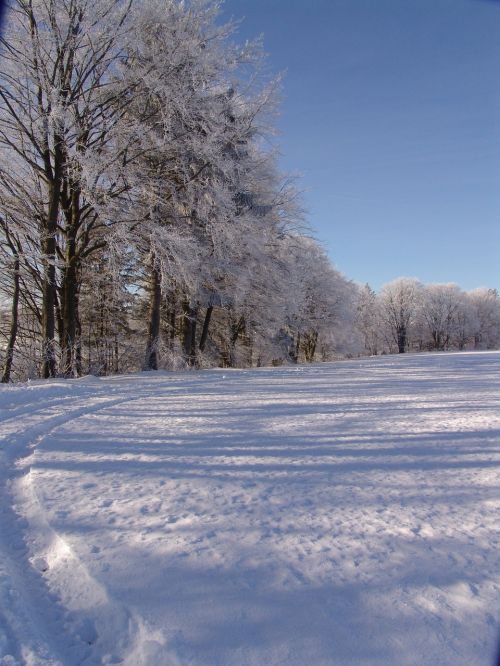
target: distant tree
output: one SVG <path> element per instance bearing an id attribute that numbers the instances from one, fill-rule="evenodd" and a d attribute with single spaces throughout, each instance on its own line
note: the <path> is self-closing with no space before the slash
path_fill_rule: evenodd
<path id="1" fill-rule="evenodd" d="M 370 355 L 376 355 L 380 349 L 381 334 L 380 327 L 380 313 L 379 302 L 375 291 L 367 284 L 359 290 L 359 297 L 357 306 L 356 327 L 362 335 L 364 352 Z"/>
<path id="2" fill-rule="evenodd" d="M 304 236 L 296 235 L 290 237 L 284 248 L 288 257 L 283 260 L 287 267 L 289 277 L 287 293 L 286 320 L 285 331 L 290 335 L 290 357 L 297 362 L 301 358 L 308 362 L 313 362 L 318 355 L 323 360 L 331 359 L 337 354 L 359 352 L 360 346 L 354 327 L 358 294 L 356 287 L 332 266 L 323 248 L 314 240 Z"/>
<path id="3" fill-rule="evenodd" d="M 398 353 L 403 353 L 407 351 L 410 341 L 410 335 L 411 327 L 415 320 L 420 302 L 422 286 L 420 282 L 414 278 L 401 277 L 383 286 L 380 292 L 379 297 L 381 320 L 386 327 L 390 338 L 396 345 Z"/>
<path id="4" fill-rule="evenodd" d="M 496 289 L 480 288 L 468 292 L 468 297 L 473 309 L 475 317 L 474 344 L 474 349 L 492 349 L 500 345 L 500 297 Z"/>
<path id="5" fill-rule="evenodd" d="M 469 296 L 466 292 L 461 291 L 455 317 L 455 326 L 452 339 L 452 343 L 455 348 L 459 350 L 464 350 L 469 343 L 474 340 L 474 335 L 478 328 L 478 319 L 477 314 Z"/>
<path id="6" fill-rule="evenodd" d="M 449 348 L 456 335 L 458 324 L 458 317 L 462 299 L 462 292 L 456 284 L 432 284 L 424 287 L 422 294 L 421 315 L 425 323 L 427 333 L 430 338 L 429 349 L 444 350 Z"/>

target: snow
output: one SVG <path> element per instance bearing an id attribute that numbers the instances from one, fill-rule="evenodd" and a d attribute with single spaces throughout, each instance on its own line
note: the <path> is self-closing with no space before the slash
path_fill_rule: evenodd
<path id="1" fill-rule="evenodd" d="M 390 356 L 328 364 L 267 369 L 143 374 L 8 386 L 0 390 L 1 451 L 0 496 L 0 666 L 73 664 L 176 665 L 434 665 L 473 666 L 493 663 L 499 622 L 500 352 Z"/>

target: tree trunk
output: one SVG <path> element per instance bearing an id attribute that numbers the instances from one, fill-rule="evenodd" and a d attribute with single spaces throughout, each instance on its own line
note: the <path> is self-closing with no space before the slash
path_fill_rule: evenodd
<path id="1" fill-rule="evenodd" d="M 157 370 L 159 357 L 160 326 L 161 294 L 161 272 L 155 265 L 155 261 L 153 256 L 151 263 L 150 272 L 150 302 L 149 313 L 148 334 L 146 352 L 144 366 L 144 370 Z"/>
<path id="2" fill-rule="evenodd" d="M 115 335 L 114 346 L 114 359 L 113 372 L 116 374 L 120 373 L 119 372 L 119 348 L 118 337 L 119 336 Z"/>
<path id="3" fill-rule="evenodd" d="M 77 376 L 82 376 L 83 372 L 82 345 L 82 329 L 81 322 L 79 314 L 79 295 L 77 292 L 76 299 L 76 303 L 75 307 L 76 311 L 76 336 L 75 359 L 75 367 Z"/>
<path id="4" fill-rule="evenodd" d="M 18 312 L 20 288 L 20 279 L 19 275 L 20 267 L 20 261 L 17 251 L 14 255 L 13 296 L 12 301 L 12 308 L 10 332 L 9 339 L 7 344 L 4 368 L 1 380 L 2 383 L 8 383 L 10 379 L 15 344 L 16 342 L 18 327 Z"/>
<path id="5" fill-rule="evenodd" d="M 189 301 L 185 300 L 182 305 L 183 309 L 183 334 L 182 339 L 184 356 L 188 366 L 193 367 L 196 365 L 196 335 L 197 313 L 196 308 L 190 305 Z"/>
<path id="6" fill-rule="evenodd" d="M 56 288 L 55 251 L 56 246 L 55 233 L 50 233 L 43 244 L 43 250 L 45 258 L 45 266 L 42 290 L 42 371 L 42 378 L 54 377 L 56 373 L 55 329 L 55 292 Z"/>
<path id="7" fill-rule="evenodd" d="M 244 333 L 246 326 L 246 322 L 244 316 L 241 316 L 237 322 L 231 326 L 231 331 L 229 351 L 229 367 L 235 367 L 236 361 L 236 343 L 240 334 Z"/>
<path id="8" fill-rule="evenodd" d="M 290 358 L 292 362 L 296 364 L 298 363 L 300 351 L 301 337 L 300 331 L 298 331 L 297 334 L 296 341 L 290 353 Z"/>
<path id="9" fill-rule="evenodd" d="M 42 247 L 44 258 L 44 272 L 42 290 L 42 378 L 55 377 L 56 371 L 55 325 L 56 259 L 56 237 L 59 212 L 62 180 L 62 139 L 56 135 L 54 141 L 54 168 L 50 167 L 50 155 L 47 147 L 45 157 L 47 174 L 51 176 L 48 192 L 49 196 L 48 212 L 43 231 Z"/>
<path id="10" fill-rule="evenodd" d="M 61 354 L 61 370 L 64 376 L 78 376 L 76 359 L 77 341 L 77 307 L 78 291 L 77 258 L 75 255 L 75 240 L 72 238 L 68 240 L 65 262 L 65 268 L 63 277 L 62 302 L 63 335 L 61 343 L 62 347 Z"/>
<path id="11" fill-rule="evenodd" d="M 400 326 L 397 330 L 397 335 L 398 353 L 406 353 L 407 332 L 405 326 Z"/>
<path id="12" fill-rule="evenodd" d="M 176 328 L 176 298 L 174 292 L 171 292 L 169 295 L 167 311 L 167 328 L 169 350 L 173 350 L 175 345 Z"/>
<path id="13" fill-rule="evenodd" d="M 213 310 L 213 306 L 209 306 L 206 311 L 199 346 L 200 351 L 203 352 L 205 348 L 208 336 L 208 332 L 211 318 Z"/>
<path id="14" fill-rule="evenodd" d="M 313 363 L 316 350 L 318 336 L 318 332 L 314 330 L 304 335 L 304 353 L 306 362 Z"/>

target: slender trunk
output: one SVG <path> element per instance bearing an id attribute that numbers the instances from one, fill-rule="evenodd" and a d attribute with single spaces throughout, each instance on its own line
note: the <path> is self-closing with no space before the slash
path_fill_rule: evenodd
<path id="1" fill-rule="evenodd" d="M 13 292 L 11 322 L 9 339 L 7 345 L 5 363 L 1 381 L 3 383 L 8 383 L 10 379 L 14 350 L 18 329 L 18 311 L 19 305 L 20 283 L 19 270 L 20 272 L 20 261 L 17 251 L 14 255 L 14 259 Z"/>
<path id="2" fill-rule="evenodd" d="M 173 293 L 170 298 L 169 306 L 168 311 L 168 333 L 169 347 L 172 351 L 174 348 L 175 339 L 176 333 L 176 299 Z"/>
<path id="3" fill-rule="evenodd" d="M 183 332 L 182 341 L 185 360 L 190 367 L 194 367 L 196 364 L 196 335 L 197 313 L 196 308 L 190 305 L 189 301 L 185 300 L 183 303 Z"/>
<path id="4" fill-rule="evenodd" d="M 88 337 L 87 341 L 88 349 L 88 374 L 91 374 L 92 368 L 92 347 L 91 330 L 91 326 L 89 323 L 88 330 Z"/>
<path id="5" fill-rule="evenodd" d="M 64 334 L 64 326 L 61 305 L 64 299 L 63 290 L 63 284 L 60 288 L 55 290 L 54 297 L 54 302 L 57 332 L 59 340 L 63 340 Z"/>
<path id="6" fill-rule="evenodd" d="M 46 171 L 52 176 L 48 190 L 49 198 L 48 213 L 44 224 L 42 246 L 44 258 L 44 272 L 42 288 L 42 378 L 55 377 L 56 371 L 55 328 L 56 276 L 56 236 L 59 213 L 62 178 L 62 139 L 56 134 L 54 144 L 54 168 L 50 168 L 50 157 L 47 148 L 46 163 Z"/>
<path id="7" fill-rule="evenodd" d="M 397 331 L 397 335 L 398 353 L 405 353 L 406 351 L 407 334 L 406 327 L 404 326 L 400 326 Z"/>
<path id="8" fill-rule="evenodd" d="M 298 364 L 300 352 L 301 337 L 300 330 L 297 335 L 296 352 L 295 350 L 296 361 Z"/>
<path id="9" fill-rule="evenodd" d="M 155 265 L 154 257 L 153 256 L 150 269 L 150 284 L 149 288 L 150 294 L 148 333 L 144 367 L 145 370 L 158 370 L 160 330 L 161 290 L 161 275 L 160 271 Z"/>
<path id="10" fill-rule="evenodd" d="M 55 251 L 56 245 L 55 232 L 47 232 L 49 236 L 45 239 L 44 246 L 45 267 L 42 290 L 42 352 L 43 356 L 42 367 L 42 378 L 54 377 L 56 373 L 55 329 L 55 292 L 56 288 Z"/>
<path id="11" fill-rule="evenodd" d="M 297 334 L 296 341 L 291 351 L 290 356 L 291 360 L 296 364 L 298 363 L 299 355 L 300 351 L 301 337 L 300 331 L 298 331 Z"/>
<path id="12" fill-rule="evenodd" d="M 67 172 L 61 187 L 61 206 L 64 213 L 65 223 L 65 245 L 64 268 L 61 281 L 62 301 L 61 305 L 63 325 L 63 334 L 61 338 L 61 365 L 62 373 L 66 376 L 78 376 L 81 372 L 79 328 L 79 319 L 78 306 L 80 286 L 79 280 L 80 266 L 77 244 L 77 237 L 80 224 L 81 208 L 80 198 L 81 194 L 79 183 L 73 174 L 70 178 Z M 74 172 L 79 174 L 79 169 L 73 165 Z"/>
<path id="13" fill-rule="evenodd" d="M 213 310 L 213 306 L 209 306 L 206 311 L 202 331 L 199 346 L 200 351 L 203 352 L 205 348 L 208 336 L 208 332 L 212 314 Z"/>
<path id="14" fill-rule="evenodd" d="M 113 370 L 115 374 L 119 374 L 119 348 L 118 337 L 119 336 L 115 335 L 114 346 L 114 365 Z"/>
<path id="15" fill-rule="evenodd" d="M 62 293 L 63 300 L 62 304 L 63 336 L 61 342 L 62 349 L 61 354 L 62 373 L 66 376 L 77 376 L 76 358 L 77 338 L 77 307 L 78 291 L 77 258 L 75 254 L 75 238 L 70 238 L 67 242 L 67 247 L 65 261 L 65 267 L 63 279 L 64 283 Z"/>
<path id="16" fill-rule="evenodd" d="M 236 361 L 236 356 L 235 352 L 236 344 L 238 338 L 245 330 L 246 324 L 244 316 L 241 316 L 237 322 L 231 326 L 230 346 L 229 351 L 229 367 L 235 367 Z"/>
<path id="17" fill-rule="evenodd" d="M 83 373 L 82 344 L 82 330 L 81 321 L 79 315 L 79 294 L 77 294 L 76 299 L 76 316 L 75 359 L 75 365 L 76 375 L 80 377 Z"/>
<path id="18" fill-rule="evenodd" d="M 106 376 L 107 372 L 106 355 L 106 322 L 105 318 L 106 316 L 104 302 L 104 295 L 101 295 L 100 310 L 100 329 L 98 341 L 98 347 L 99 373 L 101 375 Z"/>

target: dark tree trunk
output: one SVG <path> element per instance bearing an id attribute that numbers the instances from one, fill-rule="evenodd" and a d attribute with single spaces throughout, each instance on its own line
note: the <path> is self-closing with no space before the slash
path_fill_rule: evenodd
<path id="1" fill-rule="evenodd" d="M 7 344 L 4 368 L 1 380 L 2 383 L 8 383 L 10 379 L 15 344 L 16 342 L 18 327 L 18 316 L 20 285 L 20 275 L 19 277 L 20 265 L 19 254 L 15 251 L 14 258 L 13 291 L 10 332 L 9 339 Z"/>
<path id="2" fill-rule="evenodd" d="M 175 304 L 173 304 L 171 309 L 170 316 L 170 339 L 172 346 L 175 339 L 176 331 L 176 315 Z"/>
<path id="3" fill-rule="evenodd" d="M 400 326 L 397 330 L 397 335 L 398 353 L 405 353 L 406 351 L 407 333 L 406 326 Z"/>
<path id="4" fill-rule="evenodd" d="M 209 306 L 206 311 L 202 331 L 199 346 L 200 351 L 203 352 L 205 348 L 208 335 L 209 327 L 213 310 L 213 306 Z"/>
<path id="5" fill-rule="evenodd" d="M 114 346 L 114 357 L 113 372 L 116 374 L 120 373 L 119 372 L 119 346 L 118 339 L 117 335 L 115 335 Z"/>
<path id="6" fill-rule="evenodd" d="M 81 344 L 79 337 L 79 314 L 78 310 L 80 286 L 80 257 L 77 245 L 77 240 L 81 219 L 81 192 L 78 180 L 66 173 L 61 190 L 61 205 L 64 212 L 66 223 L 64 232 L 66 244 L 62 277 L 62 304 L 63 334 L 61 340 L 61 352 L 62 373 L 67 376 L 78 376 L 81 372 L 81 361 L 77 360 L 80 355 L 79 349 Z M 75 173 L 80 171 L 73 165 Z"/>
<path id="7" fill-rule="evenodd" d="M 42 290 L 42 353 L 43 357 L 42 366 L 42 377 L 47 378 L 54 377 L 56 373 L 55 327 L 55 293 L 56 287 L 55 250 L 56 246 L 55 233 L 47 232 L 50 234 L 43 244 L 43 250 L 45 258 L 45 266 Z"/>
<path id="8" fill-rule="evenodd" d="M 290 352 L 290 358 L 293 363 L 297 364 L 299 359 L 300 348 L 301 340 L 301 336 L 300 332 L 297 332 L 296 342 L 295 343 L 292 348 Z"/>
<path id="9" fill-rule="evenodd" d="M 49 202 L 47 215 L 42 231 L 43 235 L 42 248 L 44 256 L 44 272 L 42 290 L 42 377 L 47 378 L 56 376 L 55 319 L 56 285 L 56 237 L 60 206 L 63 155 L 62 150 L 62 138 L 56 134 L 54 138 L 54 165 L 52 169 L 49 149 L 47 144 L 44 157 L 46 174 L 50 183 L 48 193 Z"/>
<path id="10" fill-rule="evenodd" d="M 83 373 L 82 345 L 82 332 L 81 321 L 79 315 L 79 294 L 77 294 L 76 299 L 77 299 L 76 306 L 76 335 L 75 358 L 75 367 L 77 376 L 81 376 Z"/>
<path id="11" fill-rule="evenodd" d="M 318 337 L 318 332 L 313 330 L 305 335 L 304 346 L 304 353 L 306 362 L 313 362 L 316 350 L 317 343 Z"/>
<path id="12" fill-rule="evenodd" d="M 168 297 L 168 301 L 166 317 L 167 329 L 168 344 L 170 349 L 173 350 L 174 348 L 176 332 L 176 298 L 174 292 L 170 292 Z"/>
<path id="13" fill-rule="evenodd" d="M 182 339 L 184 355 L 187 363 L 190 367 L 194 367 L 196 364 L 196 335 L 197 313 L 196 308 L 191 306 L 189 302 L 186 299 L 183 303 L 183 332 Z"/>
<path id="14" fill-rule="evenodd" d="M 236 361 L 236 344 L 240 334 L 244 333 L 246 326 L 246 322 L 244 316 L 241 316 L 237 322 L 231 326 L 231 330 L 229 352 L 229 358 L 228 363 L 229 367 L 235 367 Z"/>
<path id="15" fill-rule="evenodd" d="M 146 370 L 158 370 L 160 330 L 161 312 L 161 273 L 158 267 L 156 267 L 154 258 L 153 256 L 150 271 L 150 283 L 149 287 L 150 295 L 148 334 L 144 368 Z"/>
<path id="16" fill-rule="evenodd" d="M 58 334 L 59 340 L 62 340 L 64 336 L 64 328 L 62 312 L 61 308 L 61 304 L 64 300 L 63 296 L 62 287 L 60 289 L 56 289 L 54 295 L 54 301 L 57 332 Z"/>
<path id="17" fill-rule="evenodd" d="M 78 316 L 77 312 L 78 292 L 77 259 L 75 252 L 75 239 L 68 239 L 67 250 L 65 260 L 65 268 L 63 276 L 62 303 L 63 336 L 62 338 L 61 371 L 66 376 L 78 376 L 76 359 L 77 339 L 77 322 Z"/>

